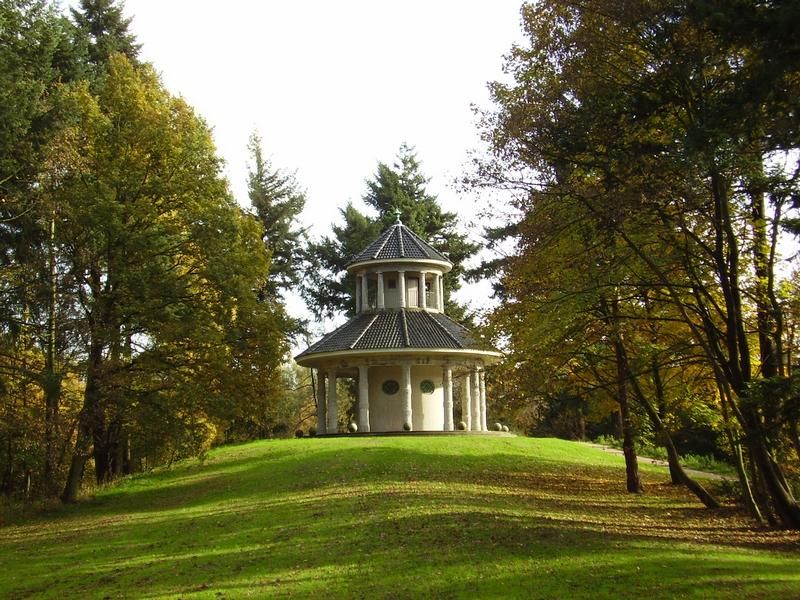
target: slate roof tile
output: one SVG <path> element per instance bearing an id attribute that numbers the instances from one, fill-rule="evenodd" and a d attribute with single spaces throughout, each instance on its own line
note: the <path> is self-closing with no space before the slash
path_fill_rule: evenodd
<path id="1" fill-rule="evenodd" d="M 373 260 L 390 260 L 407 258 L 412 259 L 427 259 L 451 263 L 448 259 L 423 240 L 407 227 L 401 223 L 395 223 L 384 232 L 364 250 L 351 260 L 349 264 Z"/>
<path id="2" fill-rule="evenodd" d="M 361 313 L 321 339 L 296 357 L 303 358 L 320 353 L 354 350 L 367 350 L 408 348 L 465 349 L 483 350 L 487 349 L 471 332 L 442 313 L 437 313 L 416 309 L 400 309 Z"/>

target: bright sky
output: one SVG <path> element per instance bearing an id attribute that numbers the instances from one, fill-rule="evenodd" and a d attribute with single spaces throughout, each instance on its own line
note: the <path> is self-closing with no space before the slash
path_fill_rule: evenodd
<path id="1" fill-rule="evenodd" d="M 430 188 L 446 209 L 458 212 L 467 231 L 478 233 L 473 224 L 478 200 L 457 194 L 452 182 L 465 171 L 469 150 L 480 147 L 471 104 L 488 108 L 487 82 L 502 78 L 502 57 L 521 36 L 519 22 L 520 0 L 344 0 L 332 1 L 244 0 L 126 0 L 125 13 L 133 18 L 131 28 L 142 45 L 142 58 L 156 65 L 168 90 L 187 99 L 212 127 L 219 151 L 225 159 L 232 188 L 239 203 L 248 204 L 246 189 L 247 139 L 257 129 L 274 166 L 296 171 L 298 181 L 308 194 L 303 218 L 314 236 L 325 235 L 348 199 L 358 204 L 365 190 L 365 180 L 375 173 L 378 161 L 392 163 L 401 142 L 415 146 Z M 472 296 L 486 298 L 486 287 L 466 292 Z"/>

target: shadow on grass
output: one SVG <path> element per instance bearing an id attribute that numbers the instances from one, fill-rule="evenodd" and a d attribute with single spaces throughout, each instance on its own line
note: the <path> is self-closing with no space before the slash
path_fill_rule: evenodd
<path id="1" fill-rule="evenodd" d="M 209 597 L 313 595 L 340 597 L 618 597 L 645 593 L 653 597 L 708 597 L 795 597 L 800 594 L 797 556 L 773 551 L 798 549 L 798 537 L 756 531 L 732 510 L 708 512 L 672 486 L 651 486 L 652 492 L 642 497 L 622 493 L 619 468 L 528 456 L 524 443 L 495 452 L 457 445 L 440 448 L 429 444 L 316 441 L 246 447 L 238 457 L 236 451 L 133 482 L 100 497 L 99 504 L 69 509 L 49 520 L 0 531 L 0 567 L 5 572 L 0 593 L 15 597 L 133 597 L 188 596 Z"/>

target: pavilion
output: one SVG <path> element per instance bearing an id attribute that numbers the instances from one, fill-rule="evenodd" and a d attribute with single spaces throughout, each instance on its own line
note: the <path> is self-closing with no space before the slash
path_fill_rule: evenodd
<path id="1" fill-rule="evenodd" d="M 317 434 L 338 434 L 336 379 L 341 377 L 358 379 L 358 432 L 433 431 L 455 431 L 454 386 L 461 386 L 460 420 L 468 431 L 487 431 L 486 391 L 484 368 L 500 359 L 500 353 L 484 345 L 468 330 L 445 315 L 443 275 L 452 269 L 452 263 L 398 220 L 347 265 L 347 270 L 356 277 L 355 316 L 335 330 L 327 334 L 296 357 L 297 363 L 317 370 Z"/>

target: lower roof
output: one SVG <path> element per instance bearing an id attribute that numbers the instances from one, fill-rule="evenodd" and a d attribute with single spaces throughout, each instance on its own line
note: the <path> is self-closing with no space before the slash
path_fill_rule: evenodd
<path id="1" fill-rule="evenodd" d="M 299 361 L 317 354 L 346 351 L 406 349 L 441 350 L 474 350 L 478 352 L 493 351 L 471 332 L 442 313 L 432 312 L 422 309 L 402 308 L 360 313 L 332 332 L 328 333 L 295 358 Z"/>

